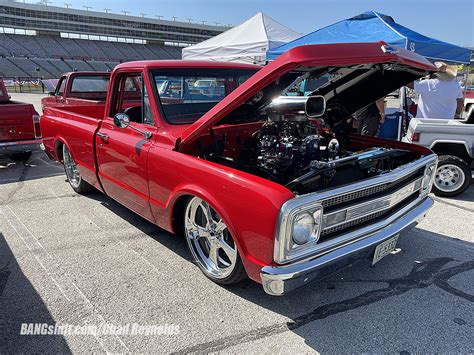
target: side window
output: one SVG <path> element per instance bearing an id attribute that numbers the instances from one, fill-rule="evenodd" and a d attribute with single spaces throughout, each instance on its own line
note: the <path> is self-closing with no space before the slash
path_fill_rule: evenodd
<path id="1" fill-rule="evenodd" d="M 123 113 L 127 114 L 131 122 L 141 123 L 150 125 L 154 125 L 154 121 L 148 94 L 143 82 L 143 77 L 141 73 L 130 73 L 119 77 L 118 84 L 114 89 L 115 91 L 114 96 L 116 101 L 111 112 L 112 117 L 118 113 Z"/>
<path id="2" fill-rule="evenodd" d="M 143 85 L 143 123 L 151 125 L 154 125 L 154 122 L 152 114 L 150 102 L 148 94 L 148 92 L 145 85 Z"/>
<path id="3" fill-rule="evenodd" d="M 57 86 L 55 95 L 59 96 L 63 96 L 64 94 L 65 87 L 66 83 L 66 81 L 65 77 L 62 77 L 59 82 Z"/>
<path id="4" fill-rule="evenodd" d="M 142 107 L 144 102 L 142 97 L 143 89 L 143 82 L 141 73 L 129 73 L 131 74 L 126 74 L 120 77 L 118 81 L 118 85 L 114 88 L 115 92 L 114 95 L 116 102 L 115 101 L 113 112 L 111 112 L 112 116 L 118 113 L 124 113 L 128 115 L 131 122 L 143 123 L 143 116 Z"/>

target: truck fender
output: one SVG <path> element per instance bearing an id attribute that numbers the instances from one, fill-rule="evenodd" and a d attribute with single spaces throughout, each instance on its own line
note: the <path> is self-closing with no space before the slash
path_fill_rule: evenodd
<path id="1" fill-rule="evenodd" d="M 173 221 L 174 219 L 175 207 L 180 197 L 187 196 L 196 196 L 208 202 L 224 221 L 229 229 L 230 232 L 238 246 L 240 252 L 246 255 L 247 253 L 242 242 L 239 240 L 239 236 L 236 231 L 232 223 L 232 220 L 220 202 L 216 199 L 207 191 L 203 188 L 199 186 L 191 184 L 177 186 L 175 190 L 170 193 L 170 197 L 167 204 L 168 217 L 168 221 Z M 174 225 L 171 226 L 173 232 L 176 233 Z"/>

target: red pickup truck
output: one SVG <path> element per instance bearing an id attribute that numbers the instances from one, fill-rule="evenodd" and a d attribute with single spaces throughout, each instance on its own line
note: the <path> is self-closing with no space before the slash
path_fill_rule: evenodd
<path id="1" fill-rule="evenodd" d="M 110 72 L 70 72 L 62 75 L 58 82 L 54 91 L 50 92 L 48 97 L 41 99 L 42 108 L 49 107 L 93 106 L 104 106 L 106 101 L 108 84 L 110 76 Z"/>
<path id="2" fill-rule="evenodd" d="M 76 192 L 83 193 L 94 187 L 165 230 L 183 234 L 195 263 L 209 279 L 221 284 L 233 284 L 247 277 L 263 284 L 264 290 L 271 295 L 282 295 L 359 259 L 370 259 L 373 264 L 394 250 L 400 232 L 416 224 L 434 203 L 428 195 L 432 185 L 438 159 L 429 149 L 405 143 L 355 135 L 347 121 L 352 113 L 406 84 L 435 70 L 431 63 L 419 55 L 378 42 L 363 44 L 310 45 L 294 48 L 263 68 L 250 65 L 213 62 L 183 61 L 143 61 L 120 64 L 112 74 L 105 108 L 76 106 L 60 108 L 46 108 L 41 122 L 47 155 L 64 164 L 67 179 Z M 306 78 L 318 80 L 323 84 L 306 97 L 286 96 L 288 92 Z M 212 92 L 194 84 L 199 81 L 211 81 L 216 83 Z"/>
<path id="3" fill-rule="evenodd" d="M 41 143 L 41 132 L 39 123 L 40 117 L 34 108 L 32 104 L 23 103 L 11 100 L 3 81 L 0 78 L 0 155 L 10 155 L 22 159 L 26 159 L 30 156 L 32 151 L 38 149 Z"/>

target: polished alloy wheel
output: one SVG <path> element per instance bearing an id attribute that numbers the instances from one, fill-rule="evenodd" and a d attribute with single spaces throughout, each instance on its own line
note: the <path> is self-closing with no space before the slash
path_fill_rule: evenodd
<path id="1" fill-rule="evenodd" d="M 439 167 L 436 172 L 435 179 L 435 184 L 437 188 L 441 191 L 445 192 L 449 192 L 454 191 L 458 189 L 464 184 L 465 180 L 465 174 L 458 166 L 451 164 L 446 164 Z"/>
<path id="2" fill-rule="evenodd" d="M 81 183 L 81 177 L 76 165 L 66 145 L 63 145 L 63 161 L 65 169 L 65 172 L 69 182 L 73 188 L 79 188 L 79 187 Z"/>
<path id="3" fill-rule="evenodd" d="M 225 279 L 230 275 L 236 266 L 238 254 L 236 245 L 226 225 L 222 219 L 207 202 L 197 197 L 193 197 L 189 202 L 186 208 L 185 215 L 185 235 L 189 246 L 193 256 L 205 274 L 210 277 L 216 279 Z"/>

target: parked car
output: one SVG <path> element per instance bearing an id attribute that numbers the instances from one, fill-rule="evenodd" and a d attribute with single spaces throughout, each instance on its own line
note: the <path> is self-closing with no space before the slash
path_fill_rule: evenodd
<path id="1" fill-rule="evenodd" d="M 406 136 L 402 140 L 406 142 L 417 144 L 429 148 L 439 156 L 439 162 L 435 177 L 433 189 L 434 194 L 440 196 L 455 196 L 460 194 L 468 188 L 472 179 L 472 173 L 471 171 L 474 167 L 474 122 L 469 121 L 438 119 L 421 119 L 415 118 L 410 121 Z"/>
<path id="2" fill-rule="evenodd" d="M 376 99 L 437 69 L 420 55 L 378 43 L 310 45 L 292 49 L 265 67 L 233 63 L 182 61 L 149 61 L 122 63 L 112 73 L 104 115 L 94 115 L 78 107 L 46 108 L 41 121 L 46 152 L 51 158 L 63 163 L 68 181 L 75 192 L 84 193 L 94 187 L 168 232 L 184 234 L 192 257 L 205 276 L 218 284 L 233 284 L 247 277 L 263 284 L 264 291 L 272 295 L 282 295 L 359 259 L 370 259 L 373 264 L 394 250 L 400 232 L 416 224 L 434 203 L 429 196 L 438 157 L 427 148 L 406 143 L 350 134 L 346 117 Z M 162 100 L 156 87 L 157 81 L 164 83 L 163 75 L 171 78 L 220 79 L 225 81 L 226 97 L 219 101 L 177 102 Z M 329 74 L 329 82 L 308 97 L 278 96 L 303 76 L 316 77 Z M 140 78 L 142 99 L 138 106 L 126 108 L 123 86 L 129 78 Z"/>
<path id="3" fill-rule="evenodd" d="M 0 155 L 10 155 L 16 158 L 23 159 L 28 159 L 32 152 L 38 149 L 41 142 L 41 132 L 39 123 L 40 117 L 32 104 L 12 101 L 2 80 L 0 78 Z"/>
<path id="4" fill-rule="evenodd" d="M 41 100 L 43 110 L 46 107 L 61 107 L 84 106 L 92 106 L 105 107 L 105 102 L 107 95 L 107 89 L 111 72 L 70 72 L 62 75 L 59 80 L 54 91 L 49 92 L 49 96 Z"/>

